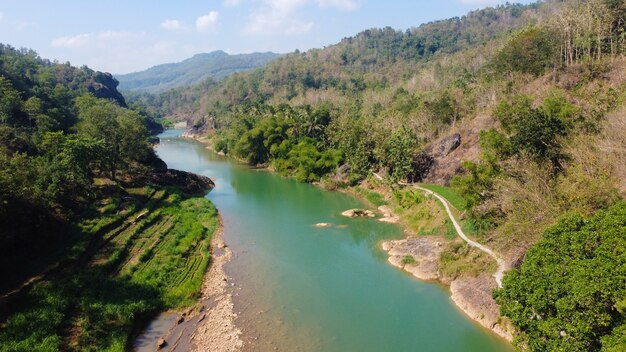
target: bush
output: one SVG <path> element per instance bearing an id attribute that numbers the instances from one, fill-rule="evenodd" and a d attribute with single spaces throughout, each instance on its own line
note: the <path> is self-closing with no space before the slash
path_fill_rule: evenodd
<path id="1" fill-rule="evenodd" d="M 405 265 L 412 265 L 417 263 L 416 259 L 413 256 L 409 255 L 405 255 L 402 260 L 402 264 Z"/>
<path id="2" fill-rule="evenodd" d="M 597 351 L 614 347 L 623 337 L 626 321 L 626 239 L 626 202 L 622 201 L 605 211 L 599 212 L 587 220 L 576 214 L 567 216 L 545 232 L 542 240 L 529 250 L 521 267 L 508 272 L 504 279 L 504 288 L 495 292 L 495 299 L 501 306 L 501 313 L 510 319 L 520 333 L 516 340 L 517 346 L 527 346 L 530 351 Z"/>
<path id="3" fill-rule="evenodd" d="M 522 30 L 512 37 L 497 54 L 494 60 L 494 65 L 497 70 L 504 73 L 513 72 L 519 72 L 526 73 L 538 76 L 544 73 L 547 68 L 554 66 L 558 58 L 557 46 L 554 42 L 555 34 L 543 28 L 532 26 Z"/>

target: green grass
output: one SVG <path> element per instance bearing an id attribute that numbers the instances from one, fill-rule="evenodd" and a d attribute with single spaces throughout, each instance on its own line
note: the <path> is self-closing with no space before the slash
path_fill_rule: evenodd
<path id="1" fill-rule="evenodd" d="M 209 242 L 218 225 L 217 211 L 208 199 L 201 197 L 188 197 L 173 189 L 135 189 L 127 190 L 145 206 L 132 207 L 118 214 L 116 207 L 121 205 L 113 199 L 104 200 L 93 218 L 81 221 L 76 227 L 82 236 L 99 240 L 98 250 L 90 255 L 85 263 L 73 263 L 48 275 L 17 301 L 11 303 L 15 310 L 0 328 L 0 351 L 94 351 L 98 350 L 124 351 L 133 328 L 158 311 L 193 305 L 198 299 L 204 273 L 209 262 Z M 148 215 L 139 220 L 135 218 L 146 210 Z"/>
<path id="2" fill-rule="evenodd" d="M 402 263 L 403 265 L 416 264 L 417 262 L 413 256 L 409 255 L 405 255 L 402 260 Z"/>
<path id="3" fill-rule="evenodd" d="M 174 122 L 172 120 L 165 118 L 154 118 L 155 122 L 159 123 L 166 129 L 171 128 L 174 126 Z"/>
<path id="4" fill-rule="evenodd" d="M 361 187 L 356 187 L 356 189 L 357 193 L 361 195 L 368 201 L 372 204 L 377 207 L 385 205 L 388 205 L 388 202 L 384 199 L 383 195 L 373 191 L 371 191 Z"/>
<path id="5" fill-rule="evenodd" d="M 466 201 L 457 193 L 452 188 L 438 185 L 428 184 L 419 184 L 423 187 L 437 193 L 446 199 L 453 207 L 462 212 L 466 210 Z"/>
<path id="6" fill-rule="evenodd" d="M 448 219 L 445 220 L 446 230 L 446 236 L 445 234 L 446 239 L 451 240 L 457 237 L 458 234 L 457 233 L 452 222 Z"/>
<path id="7" fill-rule="evenodd" d="M 450 242 L 445 246 L 440 257 L 440 271 L 444 277 L 453 278 L 464 276 L 476 276 L 486 272 L 495 272 L 497 268 L 496 262 L 487 254 L 475 248 L 471 247 L 465 242 L 459 240 Z"/>

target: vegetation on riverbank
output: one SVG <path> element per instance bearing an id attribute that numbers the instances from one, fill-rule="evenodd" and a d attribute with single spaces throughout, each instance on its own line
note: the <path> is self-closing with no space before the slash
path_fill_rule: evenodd
<path id="1" fill-rule="evenodd" d="M 109 194 L 82 215 L 82 219 L 73 230 L 79 239 L 72 251 L 77 257 L 67 257 L 61 266 L 45 275 L 11 304 L 11 313 L 0 329 L 1 351 L 107 350 L 112 351 L 126 351 L 132 333 L 155 313 L 166 309 L 192 305 L 198 300 L 204 272 L 209 261 L 209 241 L 218 224 L 216 209 L 205 197 L 189 197 L 174 189 L 147 187 L 142 188 L 108 189 Z"/>
<path id="2" fill-rule="evenodd" d="M 517 344 L 538 351 L 623 351 L 626 345 L 626 249 L 624 236 L 626 232 L 626 202 L 622 201 L 604 211 L 600 211 L 587 219 L 575 213 L 565 217 L 546 231 L 542 239 L 528 251 L 526 259 L 519 269 L 512 270 L 505 276 L 503 289 L 496 291 L 496 299 L 501 306 L 502 314 L 510 318 L 514 325 L 521 330 L 516 339 Z"/>
<path id="3" fill-rule="evenodd" d="M 544 1 L 529 5 L 506 5 L 474 12 L 463 17 L 428 24 L 402 32 L 389 28 L 368 30 L 323 49 L 289 54 L 252 73 L 234 76 L 196 96 L 199 107 L 193 125 L 214 138 L 216 149 L 244 159 L 253 164 L 261 163 L 306 182 L 320 181 L 331 188 L 362 183 L 373 170 L 387 176 L 393 185 L 398 180 L 451 186 L 460 198 L 447 195 L 464 217 L 463 226 L 477 239 L 493 248 L 515 267 L 523 264 L 527 251 L 543 239 L 545 230 L 571 211 L 590 216 L 615 204 L 626 195 L 626 156 L 624 115 L 626 96 L 626 7 L 623 2 L 606 0 L 580 1 Z M 414 231 L 449 233 L 450 225 L 442 221 L 429 228 L 420 225 L 430 212 L 424 212 L 414 197 L 405 190 L 390 199 L 378 199 L 362 191 L 374 203 L 389 202 Z M 448 275 L 474 275 L 489 269 L 491 261 L 461 244 L 446 249 L 445 266 Z M 603 336 L 597 335 L 590 349 L 598 351 Z M 517 329 L 524 335 L 529 326 L 514 320 Z M 554 331 L 545 339 L 569 339 Z M 528 341 L 518 346 L 541 350 Z M 588 312 L 587 307 L 579 306 L 580 312 Z M 608 272 L 605 281 L 614 278 Z"/>
<path id="4" fill-rule="evenodd" d="M 51 62 L 38 57 L 36 53 L 0 45 L 0 269 L 0 351 L 123 351 L 128 349 L 130 338 L 145 321 L 161 310 L 191 305 L 198 299 L 204 273 L 209 261 L 209 242 L 218 224 L 217 213 L 211 202 L 202 196 L 214 186 L 208 178 L 171 170 L 153 153 L 150 133 L 162 129 L 145 110 L 128 108 L 110 75 Z"/>

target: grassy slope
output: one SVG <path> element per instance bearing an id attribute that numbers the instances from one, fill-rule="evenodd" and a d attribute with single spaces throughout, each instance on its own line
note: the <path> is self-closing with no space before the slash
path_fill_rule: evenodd
<path id="1" fill-rule="evenodd" d="M 217 211 L 205 197 L 188 197 L 173 189 L 146 188 L 126 190 L 132 197 L 112 196 L 95 205 L 91 215 L 78 224 L 77 231 L 88 240 L 80 242 L 73 250 L 75 260 L 48 275 L 14 303 L 12 307 L 20 307 L 2 326 L 0 333 L 0 351 L 108 350 L 113 351 L 125 350 L 129 336 L 136 325 L 156 311 L 193 304 L 198 298 L 204 272 L 209 261 L 209 242 L 218 224 Z"/>
<path id="2" fill-rule="evenodd" d="M 466 210 L 466 201 L 453 189 L 449 187 L 432 184 L 421 184 L 419 185 L 434 192 L 440 195 L 446 199 L 453 207 L 462 212 Z"/>
<path id="3" fill-rule="evenodd" d="M 485 272 L 492 272 L 496 270 L 496 264 L 491 257 L 477 249 L 469 246 L 458 237 L 440 202 L 418 190 L 406 187 L 396 190 L 394 194 L 376 180 L 370 180 L 359 187 L 355 187 L 353 192 L 369 201 L 373 206 L 388 205 L 401 219 L 400 224 L 411 233 L 417 236 L 440 236 L 445 238 L 447 242 L 440 258 L 441 274 L 452 279 L 461 276 L 475 276 Z M 484 234 L 470 218 L 462 220 L 460 215 L 465 209 L 465 200 L 449 187 L 434 185 L 421 185 L 445 197 L 459 211 L 453 210 L 457 220 L 468 234 L 480 241 Z"/>

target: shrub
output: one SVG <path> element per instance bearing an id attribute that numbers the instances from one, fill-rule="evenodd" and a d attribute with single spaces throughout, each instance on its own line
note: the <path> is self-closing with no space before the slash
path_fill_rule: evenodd
<path id="1" fill-rule="evenodd" d="M 587 220 L 576 214 L 568 215 L 544 233 L 544 238 L 529 250 L 521 267 L 508 272 L 504 279 L 504 288 L 495 292 L 495 299 L 501 306 L 501 313 L 509 318 L 520 333 L 516 341 L 519 346 L 527 346 L 530 351 L 596 351 L 613 346 L 622 339 L 626 318 L 625 302 L 626 294 L 626 202 L 622 201 L 605 211 L 599 212 Z"/>

